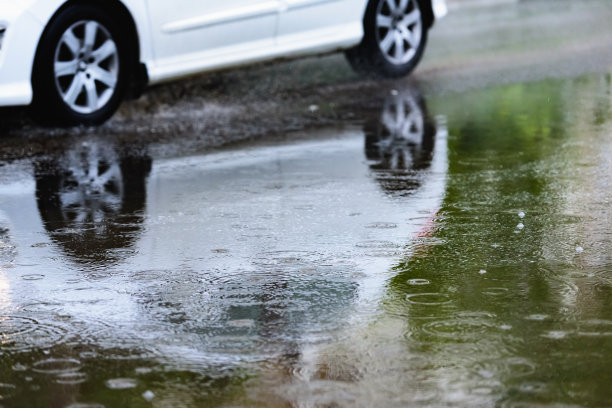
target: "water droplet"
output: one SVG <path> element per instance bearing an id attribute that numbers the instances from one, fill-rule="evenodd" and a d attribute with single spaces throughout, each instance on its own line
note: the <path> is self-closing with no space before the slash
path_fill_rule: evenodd
<path id="1" fill-rule="evenodd" d="M 426 285 L 430 284 L 430 281 L 426 279 L 411 279 L 406 282 L 411 285 Z"/>
<path id="2" fill-rule="evenodd" d="M 415 304 L 426 305 L 442 305 L 451 302 L 450 296 L 440 293 L 419 293 L 417 294 L 410 294 L 406 296 L 406 300 L 411 303 Z"/>
<path id="3" fill-rule="evenodd" d="M 518 213 L 519 218 L 521 218 L 521 219 L 525 217 L 525 212 L 521 211 Z"/>
<path id="4" fill-rule="evenodd" d="M 111 379 L 106 381 L 105 383 L 108 388 L 117 390 L 128 389 L 137 387 L 138 383 L 136 379 L 126 378 L 117 378 L 115 379 Z"/>
<path id="5" fill-rule="evenodd" d="M 155 394 L 152 391 L 148 390 L 142 394 L 142 396 L 145 400 L 150 402 L 151 401 L 155 398 Z"/>

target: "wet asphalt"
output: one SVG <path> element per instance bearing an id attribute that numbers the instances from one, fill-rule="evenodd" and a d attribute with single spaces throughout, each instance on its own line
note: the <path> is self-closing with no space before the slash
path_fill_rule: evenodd
<path id="1" fill-rule="evenodd" d="M 607 406 L 611 404 L 609 360 L 612 356 L 610 197 L 612 110 L 612 7 L 608 1 L 541 0 L 500 2 L 451 2 L 450 14 L 432 29 L 425 58 L 411 77 L 392 81 L 362 79 L 352 72 L 342 55 L 328 55 L 218 72 L 150 88 L 139 100 L 127 101 L 109 122 L 97 128 L 48 128 L 31 121 L 25 109 L 3 109 L 0 118 L 0 407 L 97 408 L 101 407 L 406 406 Z"/>

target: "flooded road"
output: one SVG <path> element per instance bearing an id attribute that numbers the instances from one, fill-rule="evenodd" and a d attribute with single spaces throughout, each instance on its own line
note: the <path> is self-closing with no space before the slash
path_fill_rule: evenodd
<path id="1" fill-rule="evenodd" d="M 572 79 L 496 87 L 427 100 L 410 88 L 390 92 L 377 113 L 365 118 L 361 127 L 334 128 L 296 136 L 296 141 L 258 145 L 204 155 L 156 159 L 146 155 L 122 157 L 120 149 L 102 138 L 83 138 L 59 158 L 5 164 L 0 188 L 2 249 L 0 322 L 2 335 L 0 383 L 3 406 L 99 407 L 176 406 L 496 406 L 605 406 L 611 403 L 612 300 L 610 215 L 612 83 L 608 74 Z"/>
<path id="2" fill-rule="evenodd" d="M 123 407 L 586 407 L 612 406 L 612 218 L 612 77 L 605 49 L 609 34 L 596 35 L 599 26 L 608 24 L 609 3 L 593 0 L 583 11 L 566 1 L 551 14 L 564 20 L 578 39 L 591 38 L 545 62 L 516 44 L 535 39 L 533 48 L 551 47 L 557 25 L 542 32 L 529 29 L 553 17 L 542 17 L 545 2 L 458 11 L 432 40 L 432 53 L 412 79 L 393 82 L 369 82 L 344 77 L 335 57 L 224 74 L 152 91 L 144 100 L 128 104 L 113 122 L 99 129 L 41 129 L 18 115 L 3 122 L 0 170 L 0 407 L 106 408 Z M 511 45 L 503 56 L 492 50 L 499 38 L 490 35 L 484 43 L 465 41 L 483 33 L 492 12 L 508 19 L 499 29 Z M 305 84 L 261 79 L 285 69 Z M 440 47 L 453 32 L 459 45 L 447 57 Z M 177 92 L 177 106 L 159 105 L 160 95 Z M 212 92 L 211 102 L 202 103 L 191 87 Z M 325 67 L 328 77 L 311 76 L 316 65 Z M 271 97 L 256 105 L 258 90 Z M 591 25 L 578 24 L 589 14 Z M 209 148 L 241 140 L 222 149 Z"/>

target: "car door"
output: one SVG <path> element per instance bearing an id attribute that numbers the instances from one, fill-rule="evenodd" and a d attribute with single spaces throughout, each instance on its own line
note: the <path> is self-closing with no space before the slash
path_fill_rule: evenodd
<path id="1" fill-rule="evenodd" d="M 278 33 L 278 42 L 281 46 L 285 44 L 299 44 L 310 45 L 314 47 L 323 46 L 327 43 L 341 42 L 351 38 L 360 38 L 362 31 L 362 20 L 367 0 L 283 0 L 284 10 L 280 17 Z"/>
<path id="2" fill-rule="evenodd" d="M 243 59 L 248 59 L 248 54 L 254 50 L 273 46 L 278 20 L 278 15 L 283 4 L 281 0 L 149 0 L 148 3 L 152 35 L 155 65 L 154 76 L 167 76 L 178 75 L 233 61 L 237 62 Z"/>

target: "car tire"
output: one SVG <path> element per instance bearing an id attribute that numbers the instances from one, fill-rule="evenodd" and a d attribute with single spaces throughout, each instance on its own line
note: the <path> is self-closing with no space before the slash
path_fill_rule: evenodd
<path id="1" fill-rule="evenodd" d="M 56 124 L 74 125 L 78 124 L 97 125 L 108 119 L 116 110 L 125 94 L 130 76 L 129 51 L 124 31 L 104 9 L 89 5 L 71 5 L 59 12 L 49 24 L 40 41 L 35 61 L 35 68 L 32 78 L 34 96 L 32 106 L 37 117 L 45 121 L 50 121 Z"/>
<path id="2" fill-rule="evenodd" d="M 416 67 L 422 56 L 427 39 L 428 28 L 424 16 L 421 2 L 417 0 L 370 0 L 367 6 L 363 22 L 364 36 L 360 44 L 346 52 L 346 56 L 350 64 L 358 73 L 368 77 L 385 78 L 399 78 L 407 75 Z"/>

